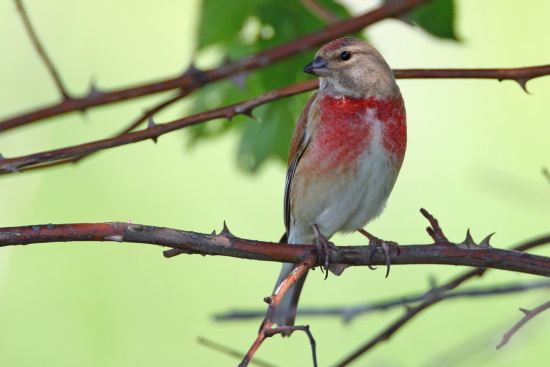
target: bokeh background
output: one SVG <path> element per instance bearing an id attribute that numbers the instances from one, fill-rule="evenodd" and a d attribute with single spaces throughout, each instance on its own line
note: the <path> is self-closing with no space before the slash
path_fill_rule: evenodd
<path id="1" fill-rule="evenodd" d="M 235 366 L 238 360 L 196 343 L 199 335 L 243 352 L 249 348 L 260 321 L 218 323 L 212 316 L 234 308 L 264 308 L 262 298 L 270 293 L 281 265 L 226 258 L 187 256 L 165 259 L 158 247 L 123 243 L 64 243 L 1 249 L 0 254 L 0 366 Z M 528 82 L 528 95 L 513 81 L 437 80 L 399 80 L 407 104 L 410 142 L 402 171 L 385 213 L 368 227 L 373 234 L 405 244 L 429 243 L 425 219 L 417 212 L 422 206 L 437 216 L 450 240 L 462 240 L 468 227 L 477 241 L 495 231 L 493 246 L 508 247 L 550 231 L 550 186 L 540 169 L 550 166 L 550 76 Z M 50 223 L 124 221 L 204 232 L 221 229 L 224 219 L 233 233 L 246 239 L 277 240 L 282 233 L 282 202 L 285 167 L 272 159 L 253 176 L 239 168 L 236 160 L 237 136 L 233 133 L 189 147 L 185 131 L 162 136 L 156 145 L 149 141 L 105 151 L 77 165 L 0 177 L 0 227 Z M 72 94 L 86 95 L 92 79 L 100 89 L 111 89 L 178 75 L 192 60 L 200 5 L 199 1 L 110 1 L 26 0 L 32 22 Z M 503 350 L 494 350 L 504 332 L 521 317 L 518 307 L 532 308 L 549 299 L 547 290 L 516 295 L 447 301 L 423 313 L 386 342 L 355 364 L 374 366 L 543 366 L 549 357 L 550 314 L 543 314 L 519 332 Z M 514 67 L 543 64 L 550 60 L 548 16 L 550 5 L 546 0 L 523 2 L 498 1 L 457 1 L 459 44 L 440 40 L 392 19 L 368 28 L 367 35 L 394 68 L 469 67 Z M 57 91 L 29 41 L 12 1 L 0 1 L 0 117 L 11 116 L 58 100 Z M 440 283 L 467 269 L 445 266 L 393 266 L 391 277 L 384 279 L 384 270 L 349 269 L 340 277 L 330 277 L 325 282 L 317 271 L 310 275 L 300 303 L 304 306 L 345 305 L 369 302 L 426 290 L 431 278 Z M 0 135 L 0 153 L 9 157 L 104 138 L 163 97 L 154 96 L 44 121 Z M 301 323 L 310 324 L 317 341 L 320 366 L 330 365 L 357 347 L 404 311 L 396 310 L 364 316 L 347 325 L 337 318 L 300 318 Z M 279 366 L 310 365 L 309 343 L 304 335 L 296 334 L 291 339 L 273 338 L 262 346 L 257 356 Z M 470 285 L 486 285 L 531 280 L 533 276 L 493 271 Z M 183 117 L 186 108 L 179 106 L 154 117 L 158 122 Z M 336 245 L 358 245 L 367 242 L 360 235 L 335 236 Z M 356 2 L 358 12 L 374 5 L 374 1 Z M 540 249 L 535 252 L 550 256 L 550 250 Z"/>

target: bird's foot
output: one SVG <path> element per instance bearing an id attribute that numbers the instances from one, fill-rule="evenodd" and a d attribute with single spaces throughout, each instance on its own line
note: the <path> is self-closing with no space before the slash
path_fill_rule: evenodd
<path id="1" fill-rule="evenodd" d="M 398 243 L 391 241 L 385 241 L 377 237 L 362 229 L 358 230 L 358 231 L 369 239 L 369 246 L 371 250 L 371 262 L 377 247 L 381 248 L 385 255 L 387 271 L 385 276 L 388 277 L 390 270 L 390 264 L 391 266 L 389 251 L 390 247 L 395 247 L 399 256 L 400 250 Z M 373 266 L 369 265 L 370 270 L 376 269 Z"/>
<path id="2" fill-rule="evenodd" d="M 318 249 L 318 255 L 324 265 L 320 268 L 326 272 L 325 279 L 328 277 L 328 272 L 330 264 L 330 252 L 333 251 L 340 253 L 340 249 L 325 237 L 320 231 L 317 225 L 313 223 L 313 227 L 315 231 L 317 236 L 317 240 L 316 244 Z"/>

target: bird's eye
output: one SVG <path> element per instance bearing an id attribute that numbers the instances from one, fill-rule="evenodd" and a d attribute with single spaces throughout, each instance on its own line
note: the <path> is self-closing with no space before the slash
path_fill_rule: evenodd
<path id="1" fill-rule="evenodd" d="M 340 56 L 341 60 L 346 61 L 350 59 L 351 57 L 351 53 L 347 51 L 343 51 L 345 52 L 342 52 Z"/>

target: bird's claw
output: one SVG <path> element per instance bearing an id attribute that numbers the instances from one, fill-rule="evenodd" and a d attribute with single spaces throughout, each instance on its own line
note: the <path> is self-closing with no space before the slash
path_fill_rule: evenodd
<path id="1" fill-rule="evenodd" d="M 316 245 L 318 249 L 319 258 L 323 260 L 323 266 L 320 268 L 325 271 L 325 278 L 327 280 L 330 263 L 330 255 L 331 251 L 336 251 L 334 252 L 341 253 L 340 249 L 325 237 L 320 231 L 316 225 L 312 225 L 315 231 L 317 236 L 317 240 Z"/>
<path id="2" fill-rule="evenodd" d="M 400 249 L 398 243 L 391 241 L 385 241 L 372 235 L 364 230 L 360 229 L 359 232 L 366 236 L 369 240 L 369 247 L 371 251 L 371 255 L 370 257 L 371 263 L 377 247 L 381 248 L 385 255 L 386 265 L 387 269 L 386 276 L 387 278 L 389 276 L 391 261 L 390 263 L 390 258 L 389 251 L 390 247 L 395 247 L 397 251 L 397 255 L 401 254 L 400 253 Z M 369 269 L 374 270 L 377 269 L 371 265 L 368 265 Z"/>

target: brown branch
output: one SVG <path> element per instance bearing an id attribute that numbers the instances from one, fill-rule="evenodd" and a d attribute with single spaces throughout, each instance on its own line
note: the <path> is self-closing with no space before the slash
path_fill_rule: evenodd
<path id="1" fill-rule="evenodd" d="M 312 350 L 314 367 L 317 367 L 315 346 L 315 342 L 307 326 L 291 326 L 273 327 L 275 314 L 278 306 L 284 295 L 293 284 L 300 278 L 306 274 L 308 270 L 315 266 L 317 259 L 317 249 L 308 252 L 303 262 L 301 262 L 275 290 L 271 296 L 264 299 L 268 306 L 265 318 L 261 326 L 257 337 L 249 350 L 239 365 L 239 367 L 246 367 L 265 339 L 277 334 L 290 335 L 293 331 L 298 330 L 306 332 L 310 340 Z"/>
<path id="2" fill-rule="evenodd" d="M 71 99 L 66 90 L 57 71 L 38 38 L 33 28 L 29 18 L 21 0 L 14 0 L 19 13 L 22 20 L 25 28 L 35 48 L 55 82 L 56 85 L 63 97 L 64 101 L 60 103 L 60 105 Z"/>
<path id="3" fill-rule="evenodd" d="M 36 243 L 80 241 L 108 241 L 142 243 L 175 248 L 184 253 L 191 254 L 216 255 L 266 261 L 300 263 L 309 252 L 317 247 L 313 245 L 294 245 L 248 240 L 225 234 L 211 235 L 173 229 L 128 223 L 116 222 L 112 223 L 93 223 L 46 225 L 0 228 L 0 247 Z M 550 259 L 542 256 L 514 251 L 492 248 L 474 248 L 452 243 L 439 243 L 431 245 L 401 245 L 399 255 L 395 249 L 389 252 L 392 265 L 416 264 L 439 264 L 469 266 L 492 268 L 544 276 L 550 276 Z M 384 254 L 378 250 L 372 250 L 367 246 L 339 247 L 340 253 L 330 253 L 330 264 L 343 264 L 351 266 L 384 265 L 386 261 Z"/>
<path id="4" fill-rule="evenodd" d="M 50 117 L 76 111 L 83 111 L 88 108 L 113 103 L 179 88 L 184 93 L 189 93 L 209 83 L 226 78 L 242 72 L 256 70 L 303 52 L 344 35 L 356 32 L 367 26 L 384 19 L 395 17 L 431 0 L 404 0 L 397 2 L 387 3 L 371 11 L 350 19 L 337 22 L 325 28 L 264 51 L 252 56 L 208 70 L 201 71 L 191 67 L 182 75 L 174 78 L 128 88 L 102 93 L 95 90 L 86 97 L 71 99 L 10 118 L 0 122 L 0 132 Z"/>
<path id="5" fill-rule="evenodd" d="M 328 23 L 335 23 L 341 20 L 339 16 L 333 13 L 328 9 L 321 4 L 316 0 L 300 0 L 304 7 L 309 10 L 309 11 L 320 19 Z"/>
<path id="6" fill-rule="evenodd" d="M 230 119 L 237 114 L 249 114 L 256 107 L 275 100 L 312 90 L 318 87 L 317 79 L 289 86 L 269 92 L 242 102 L 201 113 L 160 125 L 154 126 L 143 130 L 121 135 L 111 138 L 60 149 L 42 152 L 11 158 L 0 158 L 0 174 L 7 174 L 35 168 L 42 168 L 60 164 L 73 163 L 81 157 L 101 150 L 108 149 L 149 139 L 156 139 L 163 134 L 218 118 L 226 118 Z M 550 74 L 550 65 L 511 69 L 477 69 L 465 70 L 454 69 L 414 70 L 409 74 L 406 70 L 396 71 L 396 73 L 401 72 L 401 77 L 407 76 L 411 78 L 423 78 L 431 76 L 439 78 L 456 77 L 457 73 L 463 72 L 466 77 L 501 79 L 526 80 Z M 177 100 L 178 95 L 164 102 L 169 104 Z"/>
<path id="7" fill-rule="evenodd" d="M 318 80 L 311 80 L 307 82 L 293 85 L 263 94 L 257 97 L 238 103 L 194 115 L 167 123 L 155 125 L 143 130 L 133 132 L 111 138 L 60 149 L 53 150 L 12 158 L 0 158 L 0 174 L 4 174 L 17 172 L 26 167 L 33 166 L 42 167 L 46 164 L 60 161 L 68 163 L 79 157 L 95 152 L 141 141 L 151 139 L 155 140 L 161 135 L 186 127 L 219 118 L 226 118 L 230 119 L 234 116 L 240 114 L 249 114 L 252 109 L 258 106 L 274 100 L 311 90 L 318 86 Z"/>
<path id="8" fill-rule="evenodd" d="M 527 310 L 520 307 L 520 311 L 524 313 L 524 316 L 509 330 L 504 334 L 501 342 L 497 345 L 496 349 L 499 349 L 506 345 L 514 334 L 529 321 L 533 318 L 546 310 L 550 309 L 550 300 L 532 310 Z"/>
<path id="9" fill-rule="evenodd" d="M 240 359 L 242 358 L 243 353 L 240 352 L 223 345 L 207 339 L 200 336 L 197 341 L 201 344 L 207 347 L 233 357 Z M 262 367 L 274 367 L 273 365 L 265 361 L 261 360 L 256 357 L 250 361 L 251 364 L 256 365 Z"/>
<path id="10" fill-rule="evenodd" d="M 296 312 L 300 316 L 334 316 L 341 317 L 345 323 L 349 323 L 356 317 L 379 311 L 386 311 L 398 307 L 406 306 L 427 300 L 429 294 L 425 293 L 420 294 L 379 301 L 360 305 L 333 307 L 318 307 L 310 308 L 302 307 Z M 461 291 L 455 291 L 441 295 L 441 300 L 445 300 L 457 298 L 484 297 L 498 295 L 505 295 L 533 290 L 550 288 L 550 281 L 537 281 L 535 282 L 527 282 L 497 286 L 493 286 L 473 288 Z M 221 314 L 215 316 L 215 320 L 220 321 L 239 320 L 259 318 L 266 316 L 264 311 L 251 311 L 237 310 Z"/>
<path id="11" fill-rule="evenodd" d="M 337 367 L 345 366 L 358 358 L 381 342 L 388 340 L 393 334 L 409 321 L 425 309 L 443 300 L 444 293 L 454 289 L 466 281 L 475 277 L 480 277 L 489 269 L 478 268 L 465 273 L 455 278 L 442 286 L 435 288 L 426 293 L 427 300 L 416 306 L 408 309 L 405 314 L 362 346 L 352 353 L 342 361 L 335 365 Z M 550 234 L 517 246 L 512 250 L 517 251 L 525 251 L 530 249 L 550 242 Z"/>

